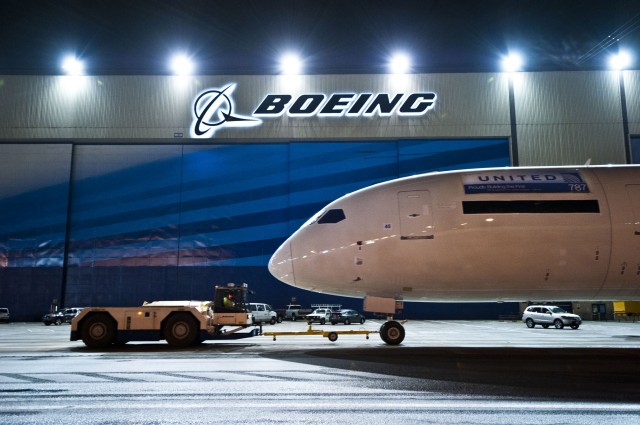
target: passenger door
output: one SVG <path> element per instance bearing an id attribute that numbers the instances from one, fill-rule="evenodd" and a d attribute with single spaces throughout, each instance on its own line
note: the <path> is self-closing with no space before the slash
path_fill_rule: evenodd
<path id="1" fill-rule="evenodd" d="M 541 313 L 539 315 L 540 318 L 536 322 L 547 324 L 551 324 L 553 320 L 552 321 L 552 316 L 551 312 L 548 308 L 544 307 L 540 308 Z"/>
<path id="2" fill-rule="evenodd" d="M 267 319 L 267 315 L 266 313 L 264 304 L 258 304 L 257 307 L 255 314 L 258 321 L 264 321 Z"/>
<path id="3" fill-rule="evenodd" d="M 400 219 L 400 226 L 401 240 L 423 240 L 434 239 L 434 233 L 430 191 L 407 191 L 405 192 L 398 192 L 398 199 Z"/>

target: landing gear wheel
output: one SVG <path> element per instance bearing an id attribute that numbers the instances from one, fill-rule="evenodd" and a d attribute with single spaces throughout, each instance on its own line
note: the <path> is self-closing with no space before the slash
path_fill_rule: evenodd
<path id="1" fill-rule="evenodd" d="M 526 322 L 525 322 L 528 328 L 534 328 L 535 326 L 535 322 L 530 318 L 526 319 Z"/>
<path id="2" fill-rule="evenodd" d="M 329 341 L 334 342 L 338 339 L 338 334 L 335 332 L 330 332 L 327 337 L 328 337 Z"/>
<path id="3" fill-rule="evenodd" d="M 115 341 L 116 331 L 116 327 L 112 318 L 106 314 L 95 314 L 86 318 L 82 326 L 81 335 L 82 340 L 89 348 L 103 348 L 109 346 Z"/>
<path id="4" fill-rule="evenodd" d="M 383 324 L 380 329 L 380 335 L 382 340 L 386 343 L 390 345 L 397 345 L 401 343 L 404 339 L 405 335 L 405 331 L 402 325 L 396 321 L 390 321 Z"/>
<path id="5" fill-rule="evenodd" d="M 195 344 L 198 338 L 198 327 L 194 318 L 189 313 L 179 313 L 170 317 L 167 321 L 164 330 L 164 336 L 168 344 L 175 347 L 187 347 Z"/>
<path id="6" fill-rule="evenodd" d="M 560 319 L 556 319 L 554 322 L 554 325 L 556 329 L 563 329 L 564 325 L 562 321 Z"/>

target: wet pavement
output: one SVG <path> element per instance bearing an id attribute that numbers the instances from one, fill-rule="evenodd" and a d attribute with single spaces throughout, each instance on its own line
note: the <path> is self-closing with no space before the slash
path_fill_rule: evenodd
<path id="1" fill-rule="evenodd" d="M 527 329 L 522 322 L 462 321 L 418 321 L 405 324 L 407 336 L 402 346 L 386 346 L 377 335 L 340 335 L 336 343 L 320 336 L 272 337 L 261 336 L 238 341 L 210 342 L 188 349 L 174 349 L 162 342 L 131 343 L 106 350 L 90 350 L 80 342 L 69 342 L 69 325 L 47 327 L 39 323 L 13 323 L 0 326 L 0 424 L 66 424 L 259 423 L 273 424 L 380 423 L 471 423 L 475 424 L 554 423 L 640 423 L 640 323 L 586 322 L 579 330 Z M 308 326 L 298 321 L 263 327 L 265 331 L 304 331 Z M 378 329 L 381 322 L 369 321 L 362 326 L 313 326 L 318 329 L 337 330 Z"/>

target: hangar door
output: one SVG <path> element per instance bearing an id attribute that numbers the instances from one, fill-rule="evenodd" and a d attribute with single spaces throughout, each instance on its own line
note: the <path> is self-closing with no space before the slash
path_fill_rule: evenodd
<path id="1" fill-rule="evenodd" d="M 409 240 L 434 239 L 433 225 L 430 191 L 406 191 L 404 192 L 398 192 L 398 199 L 400 222 L 401 240 Z"/>

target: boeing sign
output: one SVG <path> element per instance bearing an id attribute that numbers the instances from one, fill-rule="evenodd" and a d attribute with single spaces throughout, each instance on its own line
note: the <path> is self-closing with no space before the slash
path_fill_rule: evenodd
<path id="1" fill-rule="evenodd" d="M 243 126 L 252 126 L 259 125 L 262 121 L 233 114 L 234 105 L 231 95 L 236 86 L 235 84 L 231 84 L 221 89 L 209 89 L 201 93 L 196 99 L 193 106 L 193 116 L 194 120 L 192 126 L 191 135 L 196 138 L 207 137 L 212 137 L 216 130 L 224 126 L 234 127 Z"/>
<path id="2" fill-rule="evenodd" d="M 289 94 L 267 94 L 254 111 L 251 117 L 239 115 L 233 112 L 235 106 L 231 95 L 237 84 L 231 84 L 225 87 L 205 90 L 195 99 L 193 107 L 193 120 L 191 136 L 195 138 L 213 137 L 216 130 L 225 127 L 248 127 L 260 125 L 263 119 L 278 117 L 286 113 L 290 117 L 296 118 L 321 117 L 343 117 L 374 116 L 387 117 L 392 115 L 407 116 L 418 116 L 423 115 L 434 106 L 437 94 L 430 92 L 400 93 L 393 94 L 385 93 L 353 93 L 345 92 L 328 95 L 317 93 L 295 95 Z"/>

